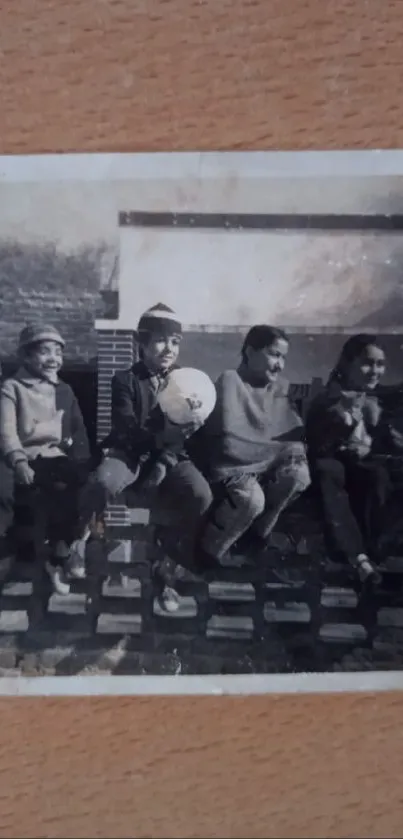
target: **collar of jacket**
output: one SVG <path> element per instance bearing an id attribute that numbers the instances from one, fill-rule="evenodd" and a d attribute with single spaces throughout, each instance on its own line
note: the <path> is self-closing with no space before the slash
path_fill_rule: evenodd
<path id="1" fill-rule="evenodd" d="M 36 376 L 24 367 L 20 367 L 17 371 L 15 375 L 15 379 L 30 387 L 33 387 L 37 384 L 45 381 L 56 386 L 60 385 L 60 380 L 58 379 L 54 382 L 49 381 L 48 379 L 44 379 L 38 376 Z"/>
<path id="2" fill-rule="evenodd" d="M 143 361 L 139 361 L 133 366 L 133 371 L 137 373 L 141 378 L 153 380 L 162 381 L 172 372 L 172 370 L 178 369 L 178 365 L 174 365 L 166 371 L 162 372 L 155 372 L 150 370 Z"/>

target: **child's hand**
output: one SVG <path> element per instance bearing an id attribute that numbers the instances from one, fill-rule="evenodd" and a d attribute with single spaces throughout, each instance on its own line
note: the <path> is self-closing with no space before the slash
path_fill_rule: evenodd
<path id="1" fill-rule="evenodd" d="M 30 467 L 28 461 L 21 461 L 15 465 L 15 475 L 17 483 L 27 486 L 33 484 L 35 480 L 35 474 L 34 470 Z"/>
<path id="2" fill-rule="evenodd" d="M 166 416 L 164 419 L 164 428 L 157 436 L 157 443 L 160 448 L 167 447 L 180 444 L 198 430 L 201 424 L 200 422 L 196 421 L 183 425 L 177 425 L 171 422 Z"/>
<path id="3" fill-rule="evenodd" d="M 142 484 L 142 488 L 148 489 L 159 486 L 166 477 L 167 470 L 165 464 L 160 463 L 156 463 L 147 477 Z"/>

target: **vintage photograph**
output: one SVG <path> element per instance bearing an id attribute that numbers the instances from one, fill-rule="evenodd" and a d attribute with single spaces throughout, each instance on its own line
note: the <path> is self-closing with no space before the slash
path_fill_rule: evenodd
<path id="1" fill-rule="evenodd" d="M 0 676 L 176 676 L 283 675 L 403 671 L 403 154 L 365 152 L 113 155 L 72 155 L 1 159 L 0 176 Z"/>

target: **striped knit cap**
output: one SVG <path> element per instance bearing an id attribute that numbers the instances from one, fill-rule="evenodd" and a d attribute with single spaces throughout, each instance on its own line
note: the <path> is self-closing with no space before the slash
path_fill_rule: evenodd
<path id="1" fill-rule="evenodd" d="M 160 331 L 164 333 L 168 332 L 171 334 L 182 334 L 182 326 L 175 312 L 171 308 L 159 302 L 158 304 L 148 309 L 141 317 L 139 321 L 138 328 L 139 333 L 143 332 L 154 333 Z"/>

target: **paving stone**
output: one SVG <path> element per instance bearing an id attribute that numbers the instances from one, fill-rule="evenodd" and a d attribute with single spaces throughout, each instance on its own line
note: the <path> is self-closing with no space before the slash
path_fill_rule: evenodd
<path id="1" fill-rule="evenodd" d="M 54 593 L 50 597 L 48 605 L 48 613 L 75 614 L 81 615 L 86 613 L 86 595 L 81 593 L 71 592 L 69 595 L 65 596 Z"/>
<path id="2" fill-rule="evenodd" d="M 29 662 L 30 666 L 42 666 L 46 668 L 54 668 L 59 666 L 63 661 L 68 659 L 75 655 L 76 651 L 76 647 L 73 645 L 68 646 L 48 648 L 35 652 L 26 653 L 24 656 L 25 661 Z"/>
<path id="3" fill-rule="evenodd" d="M 105 519 L 105 526 L 107 531 L 112 529 L 114 530 L 118 528 L 121 532 L 123 529 L 129 533 L 131 532 L 131 525 L 130 520 L 128 516 L 114 515 L 112 516 L 107 516 Z"/>
<path id="4" fill-rule="evenodd" d="M 367 636 L 367 633 L 363 625 L 357 624 L 347 624 L 342 623 L 338 624 L 333 624 L 329 623 L 324 625 L 320 628 L 319 635 L 320 639 L 327 642 L 340 642 L 349 641 L 354 642 L 360 640 L 365 640 Z"/>
<path id="5" fill-rule="evenodd" d="M 102 589 L 102 595 L 107 598 L 137 598 L 141 597 L 141 583 L 139 579 L 129 577 L 125 575 L 121 575 L 119 580 L 109 578 L 103 582 Z"/>
<path id="6" fill-rule="evenodd" d="M 353 647 L 350 653 L 342 657 L 341 662 L 338 662 L 332 666 L 332 670 L 337 672 L 358 672 L 369 671 L 378 669 L 377 663 L 374 658 L 372 651 L 362 649 Z"/>
<path id="7" fill-rule="evenodd" d="M 141 615 L 131 614 L 112 614 L 104 613 L 99 615 L 97 623 L 97 634 L 140 634 L 142 629 L 142 620 Z"/>
<path id="8" fill-rule="evenodd" d="M 0 632 L 9 633 L 17 633 L 26 632 L 28 628 L 28 615 L 25 610 L 11 611 L 4 610 L 0 612 Z"/>
<path id="9" fill-rule="evenodd" d="M 161 608 L 161 606 L 157 598 L 154 598 L 153 607 L 153 611 L 156 616 L 172 618 L 194 618 L 197 614 L 198 609 L 197 602 L 194 597 L 189 596 L 180 598 L 180 605 L 178 610 L 174 612 L 168 612 Z"/>
<path id="10" fill-rule="evenodd" d="M 377 617 L 377 622 L 378 626 L 388 627 L 389 626 L 403 627 L 403 608 L 395 608 L 387 607 L 379 610 Z"/>
<path id="11" fill-rule="evenodd" d="M 132 543 L 131 539 L 122 539 L 113 545 L 113 547 L 108 554 L 108 562 L 130 563 L 132 558 Z"/>
<path id="12" fill-rule="evenodd" d="M 92 649 L 84 650 L 73 647 L 64 647 L 66 648 L 48 649 L 35 653 L 31 653 L 24 656 L 23 665 L 23 672 L 39 670 L 53 671 L 54 675 L 74 675 L 86 673 L 110 673 L 116 665 L 113 661 L 108 660 L 107 654 L 102 651 Z"/>
<path id="13" fill-rule="evenodd" d="M 389 627 L 379 628 L 373 642 L 374 649 L 389 649 L 398 650 L 403 653 L 403 629 L 399 627 L 387 626 Z"/>
<path id="14" fill-rule="evenodd" d="M 354 608 L 357 606 L 358 598 L 356 592 L 352 589 L 337 587 L 327 587 L 322 590 L 321 597 L 321 606 L 329 608 Z"/>
<path id="15" fill-rule="evenodd" d="M 145 542 L 141 542 L 137 540 L 133 540 L 131 544 L 131 562 L 135 565 L 150 565 L 149 553 L 150 551 L 150 545 Z"/>
<path id="16" fill-rule="evenodd" d="M 0 667 L 5 668 L 11 668 L 16 666 L 18 656 L 19 642 L 20 640 L 17 634 L 2 634 L 0 637 Z"/>
<path id="17" fill-rule="evenodd" d="M 209 596 L 213 599 L 222 601 L 247 602 L 255 600 L 255 589 L 251 583 L 231 583 L 217 581 L 209 584 Z"/>
<path id="18" fill-rule="evenodd" d="M 130 526 L 130 510 L 124 505 L 111 505 L 107 510 L 105 516 L 105 522 L 108 524 L 113 524 L 118 523 L 124 526 Z"/>
<path id="19" fill-rule="evenodd" d="M 31 581 L 8 581 L 3 587 L 2 594 L 8 597 L 28 597 L 32 595 L 33 585 Z"/>
<path id="20" fill-rule="evenodd" d="M 304 580 L 299 581 L 293 581 L 291 586 L 290 583 L 274 582 L 269 582 L 264 584 L 265 588 L 269 590 L 286 590 L 291 591 L 296 589 L 303 588 L 305 584 Z"/>
<path id="21" fill-rule="evenodd" d="M 254 626 L 252 617 L 246 616 L 229 616 L 213 615 L 208 621 L 206 634 L 208 638 L 219 638 L 246 639 L 253 637 Z"/>
<path id="22" fill-rule="evenodd" d="M 306 603 L 292 602 L 285 603 L 281 606 L 277 606 L 274 602 L 266 602 L 264 605 L 264 618 L 267 623 L 309 623 L 311 619 L 311 613 L 309 607 Z"/>
<path id="23" fill-rule="evenodd" d="M 133 508 L 129 510 L 130 524 L 139 524 L 148 525 L 150 520 L 150 510 L 145 508 Z"/>

